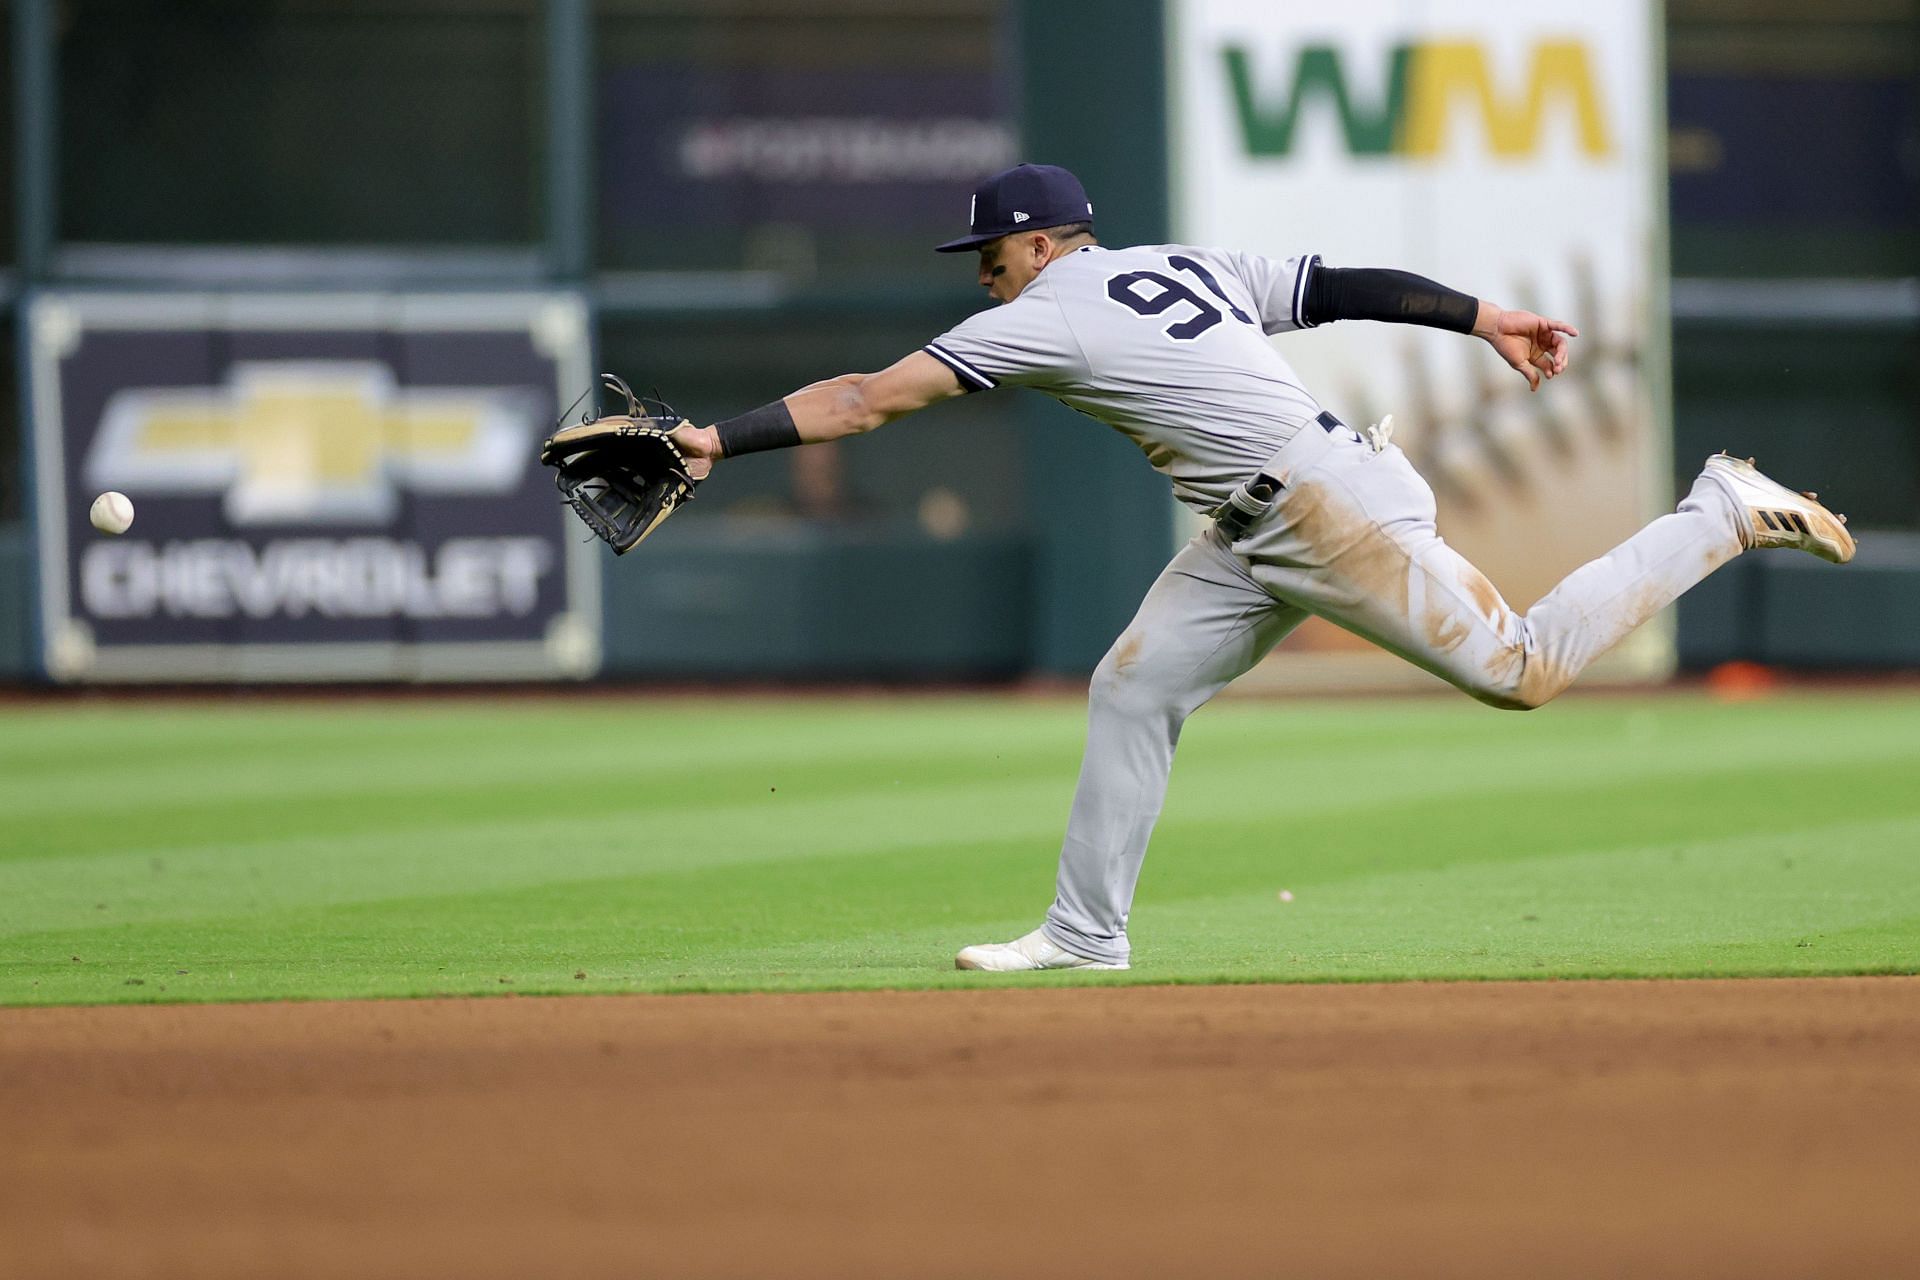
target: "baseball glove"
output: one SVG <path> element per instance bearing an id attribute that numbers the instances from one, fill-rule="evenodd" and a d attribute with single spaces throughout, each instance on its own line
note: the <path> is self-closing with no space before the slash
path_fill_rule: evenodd
<path id="1" fill-rule="evenodd" d="M 696 484 L 683 454 L 668 433 L 687 422 L 661 400 L 637 398 L 621 378 L 603 373 L 601 382 L 625 398 L 627 412 L 598 416 L 596 404 L 579 423 L 556 430 L 542 445 L 540 461 L 556 469 L 556 484 L 563 497 L 589 529 L 621 556 L 641 542 L 682 504 L 693 499 Z"/>

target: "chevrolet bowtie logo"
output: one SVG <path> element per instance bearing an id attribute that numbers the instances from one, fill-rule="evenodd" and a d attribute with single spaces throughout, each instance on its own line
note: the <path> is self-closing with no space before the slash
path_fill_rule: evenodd
<path id="1" fill-rule="evenodd" d="M 541 421 L 540 397 L 530 388 L 398 387 L 385 363 L 354 361 L 264 361 L 235 363 L 223 387 L 127 389 L 110 398 L 84 468 L 89 487 L 171 495 L 223 493 L 226 516 L 235 524 L 318 521 L 384 523 L 396 515 L 402 488 L 426 494 L 486 494 L 510 491 L 521 478 Z"/>

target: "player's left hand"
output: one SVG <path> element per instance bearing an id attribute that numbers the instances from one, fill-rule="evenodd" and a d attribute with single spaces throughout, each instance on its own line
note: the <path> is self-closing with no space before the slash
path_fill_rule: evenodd
<path id="1" fill-rule="evenodd" d="M 704 480 L 710 473 L 714 464 L 721 456 L 717 433 L 712 426 L 700 427 L 684 422 L 668 434 L 687 460 L 690 475 L 696 481 Z"/>
<path id="2" fill-rule="evenodd" d="M 1481 315 L 1474 332 L 1485 339 L 1510 366 L 1527 378 L 1531 389 L 1537 390 L 1544 380 L 1558 375 L 1566 369 L 1570 356 L 1569 339 L 1578 336 L 1578 330 L 1566 322 L 1543 317 L 1527 311 L 1497 309 L 1483 302 Z"/>
<path id="3" fill-rule="evenodd" d="M 555 469 L 557 489 L 593 534 L 608 543 L 616 554 L 626 554 L 694 495 L 696 484 L 710 469 L 712 463 L 688 458 L 675 437 L 697 431 L 662 401 L 637 397 L 621 378 L 603 373 L 601 382 L 625 399 L 625 412 L 599 415 L 597 400 L 579 424 L 558 427 L 541 445 L 540 462 Z"/>

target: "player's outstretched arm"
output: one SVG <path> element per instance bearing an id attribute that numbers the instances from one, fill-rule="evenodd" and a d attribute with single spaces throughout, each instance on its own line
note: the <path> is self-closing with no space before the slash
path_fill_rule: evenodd
<path id="1" fill-rule="evenodd" d="M 869 431 L 916 410 L 965 393 L 953 370 L 923 351 L 916 351 L 878 374 L 848 374 L 812 384 L 740 417 L 706 427 L 682 426 L 671 434 L 687 456 L 695 479 L 704 478 L 719 459 L 748 452 L 829 441 Z"/>
<path id="2" fill-rule="evenodd" d="M 1568 339 L 1578 336 L 1578 330 L 1570 324 L 1525 311 L 1503 309 L 1482 298 L 1472 332 L 1487 341 L 1508 364 L 1527 378 L 1531 389 L 1537 390 L 1544 380 L 1556 376 L 1567 368 L 1570 352 Z"/>
<path id="3" fill-rule="evenodd" d="M 1482 337 L 1537 390 L 1542 381 L 1566 370 L 1569 353 L 1568 339 L 1579 335 L 1572 325 L 1523 311 L 1508 311 L 1483 299 L 1477 299 L 1416 274 L 1393 269 L 1325 267 L 1315 258 L 1311 264 L 1300 304 L 1300 316 L 1309 327 L 1333 321 L 1357 319 L 1429 326 Z"/>

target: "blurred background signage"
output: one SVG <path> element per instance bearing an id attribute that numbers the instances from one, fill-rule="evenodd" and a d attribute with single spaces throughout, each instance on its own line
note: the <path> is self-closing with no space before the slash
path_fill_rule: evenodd
<path id="1" fill-rule="evenodd" d="M 49 294 L 31 307 L 43 621 L 48 672 L 59 679 L 490 678 L 590 674 L 598 653 L 598 567 L 577 541 L 535 452 L 560 407 L 588 385 L 585 307 L 567 295 L 349 297 Z M 86 520 L 92 496 L 107 489 L 137 494 L 135 526 L 120 537 L 98 534 Z"/>
<path id="2" fill-rule="evenodd" d="M 1489 299 L 1570 320 L 1582 329 L 1569 375 L 1537 397 L 1478 343 L 1434 331 L 1353 323 L 1283 338 L 1280 347 L 1324 404 L 1356 424 L 1394 414 L 1396 438 L 1437 492 L 1441 532 L 1524 609 L 1578 564 L 1609 549 L 1669 503 L 1666 348 L 1656 276 L 1664 243 L 1656 180 L 1660 153 L 1653 114 L 1655 12 L 1647 2 L 1565 9 L 1472 0 L 1355 0 L 1337 14 L 1249 0 L 1188 0 L 1180 6 L 1175 89 L 1176 239 L 1236 246 L 1281 257 L 1318 252 L 1330 266 L 1400 266 Z M 1325 679 L 1335 664 L 1364 663 L 1397 678 L 1403 665 L 1317 619 L 1291 637 L 1264 675 L 1272 680 L 1294 669 Z M 1613 657 L 1614 670 L 1661 675 L 1672 665 L 1669 631 L 1646 627 Z"/>
<path id="3" fill-rule="evenodd" d="M 955 190 L 967 191 L 980 176 L 1017 162 L 1016 132 L 1000 112 L 994 77 L 984 71 L 866 72 L 856 76 L 805 70 L 729 70 L 641 64 L 618 68 L 605 79 L 602 108 L 605 155 L 602 215 L 608 229 L 699 230 L 785 222 L 845 233 L 872 230 L 895 235 L 902 225 L 942 229 L 954 220 Z"/>

